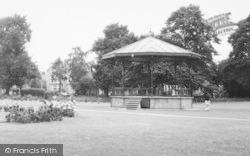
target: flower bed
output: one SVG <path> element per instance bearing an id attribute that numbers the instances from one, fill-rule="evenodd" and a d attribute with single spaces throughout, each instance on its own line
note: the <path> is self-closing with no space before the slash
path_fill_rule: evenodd
<path id="1" fill-rule="evenodd" d="M 63 117 L 74 117 L 78 114 L 74 111 L 74 106 L 75 102 L 71 102 L 64 103 L 45 101 L 43 106 L 39 107 L 39 109 L 37 111 L 32 107 L 25 108 L 16 104 L 17 105 L 9 106 L 2 106 L 2 110 L 9 112 L 10 112 L 6 117 L 7 122 L 29 123 L 43 122 L 48 121 L 46 122 L 53 121 L 62 121 Z"/>

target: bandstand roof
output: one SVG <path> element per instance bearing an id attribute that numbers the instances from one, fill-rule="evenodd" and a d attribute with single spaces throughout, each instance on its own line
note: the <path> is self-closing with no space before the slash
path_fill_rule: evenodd
<path id="1" fill-rule="evenodd" d="M 198 54 L 184 49 L 175 45 L 169 43 L 153 37 L 151 36 L 148 37 L 133 43 L 119 49 L 115 50 L 103 55 L 102 58 L 105 59 L 110 59 L 120 57 L 129 57 L 148 56 L 156 56 L 175 57 L 182 57 L 197 58 L 201 58 L 201 55 Z"/>

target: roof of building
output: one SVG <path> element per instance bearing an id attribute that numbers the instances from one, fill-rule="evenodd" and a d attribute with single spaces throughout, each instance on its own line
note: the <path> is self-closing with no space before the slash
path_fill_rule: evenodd
<path id="1" fill-rule="evenodd" d="M 109 59 L 117 57 L 124 57 L 133 56 L 131 57 L 140 56 L 165 56 L 176 57 L 180 56 L 196 58 L 201 58 L 201 55 L 198 54 L 184 49 L 175 45 L 169 43 L 153 37 L 151 36 L 148 37 L 133 43 L 121 48 L 108 53 L 103 55 L 102 58 L 105 59 Z"/>

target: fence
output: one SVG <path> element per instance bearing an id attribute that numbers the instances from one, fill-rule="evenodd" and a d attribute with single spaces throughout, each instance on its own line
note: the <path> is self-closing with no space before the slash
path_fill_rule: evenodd
<path id="1" fill-rule="evenodd" d="M 112 90 L 112 96 L 152 96 L 150 95 L 157 96 L 191 96 L 191 92 L 189 88 L 174 87 L 166 89 L 167 88 L 163 88 L 157 87 L 158 88 L 153 88 L 153 90 L 150 89 L 152 88 L 130 88 L 114 87 Z"/>

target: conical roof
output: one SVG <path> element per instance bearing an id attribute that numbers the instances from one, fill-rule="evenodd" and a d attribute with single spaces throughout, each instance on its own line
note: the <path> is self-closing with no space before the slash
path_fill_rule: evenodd
<path id="1" fill-rule="evenodd" d="M 148 56 L 161 56 L 178 57 L 182 56 L 186 57 L 199 58 L 202 56 L 198 54 L 184 49 L 175 45 L 168 43 L 156 38 L 155 38 L 151 36 L 148 37 L 131 44 L 103 55 L 102 58 L 105 59 L 110 59 L 116 57 L 125 57 Z"/>

